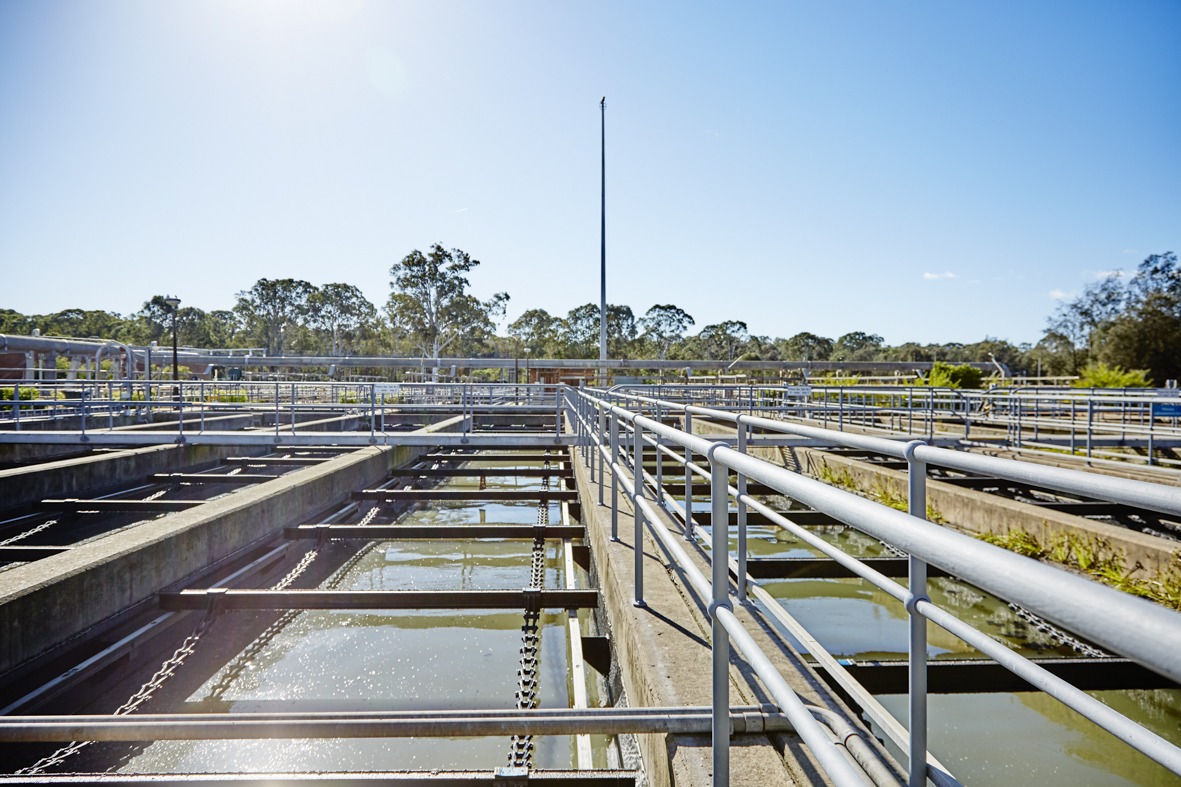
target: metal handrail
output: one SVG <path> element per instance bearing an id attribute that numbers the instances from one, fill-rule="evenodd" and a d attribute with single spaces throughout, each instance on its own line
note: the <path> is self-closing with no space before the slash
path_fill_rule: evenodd
<path id="1" fill-rule="evenodd" d="M 728 495 L 739 491 L 726 484 L 729 470 L 766 484 L 910 554 L 921 567 L 924 587 L 927 562 L 1026 608 L 1170 678 L 1181 681 L 1181 617 L 1170 610 L 921 520 L 925 505 L 925 486 L 915 483 L 917 468 L 925 480 L 925 462 L 1020 480 L 1034 479 L 1037 484 L 1072 491 L 1085 488 L 1088 496 L 1109 495 L 1117 501 L 1167 511 L 1181 510 L 1181 492 L 1125 479 L 1097 478 L 1090 473 L 1024 465 L 1012 460 L 973 456 L 929 447 L 915 440 L 909 443 L 806 427 L 762 418 L 636 396 L 617 391 L 603 395 L 638 402 L 641 412 L 634 412 L 584 392 L 584 405 L 660 437 L 653 445 L 667 441 L 709 458 L 714 492 L 715 523 L 728 520 Z M 743 431 L 752 427 L 829 440 L 834 444 L 869 448 L 906 459 L 911 466 L 912 490 L 923 494 L 923 502 L 912 501 L 909 515 L 767 463 L 725 445 L 665 425 L 642 415 L 643 405 L 732 421 Z M 1181 774 L 1181 750 L 930 603 L 923 590 L 911 592 L 843 553 L 841 563 L 859 566 L 858 574 L 904 603 L 912 620 L 930 619 L 1172 771 Z M 596 437 L 593 418 L 583 415 L 576 420 L 585 437 L 603 453 L 601 417 Z M 728 528 L 713 527 L 714 555 L 728 554 Z M 925 730 L 916 730 L 912 717 L 912 764 L 916 762 L 916 738 L 925 741 Z M 926 646 L 916 654 L 912 638 L 912 675 L 920 656 L 925 675 Z M 736 494 L 741 505 L 762 506 L 747 495 Z M 711 612 L 719 605 L 715 580 Z M 835 558 L 836 547 L 816 545 Z M 642 461 L 634 461 L 638 477 L 643 478 Z M 618 477 L 623 467 L 612 461 L 612 473 Z M 912 786 L 920 778 L 912 767 Z M 740 544 L 744 524 L 740 515 Z M 965 460 L 957 466 L 946 460 Z"/>

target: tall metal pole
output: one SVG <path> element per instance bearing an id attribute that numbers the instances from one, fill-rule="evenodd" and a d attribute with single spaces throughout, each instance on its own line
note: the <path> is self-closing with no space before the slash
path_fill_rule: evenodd
<path id="1" fill-rule="evenodd" d="M 606 262 L 605 195 L 605 96 L 601 101 L 601 247 L 601 262 L 600 335 L 600 361 L 607 361 L 607 312 L 606 289 Z M 602 384 L 606 384 L 607 371 L 605 363 L 601 370 Z"/>
<path id="2" fill-rule="evenodd" d="M 172 310 L 172 371 L 173 373 L 172 378 L 175 383 L 178 379 L 178 363 L 177 340 L 177 318 L 178 306 L 174 306 Z"/>
<path id="3" fill-rule="evenodd" d="M 181 300 L 174 296 L 168 296 L 163 299 L 164 303 L 172 309 L 172 343 L 173 349 L 172 378 L 175 383 L 178 379 L 177 338 L 177 322 L 178 308 Z M 148 363 L 149 369 L 145 374 L 145 379 L 150 381 L 150 354 Z M 129 370 L 129 380 L 133 376 Z"/>

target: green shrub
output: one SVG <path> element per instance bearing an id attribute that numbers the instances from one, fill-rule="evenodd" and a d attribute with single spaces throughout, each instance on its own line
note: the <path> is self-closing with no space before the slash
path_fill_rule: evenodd
<path id="1" fill-rule="evenodd" d="M 928 377 L 924 380 L 917 380 L 915 384 L 958 389 L 981 389 L 984 375 L 983 371 L 967 364 L 952 366 L 943 362 L 935 362 Z"/>
<path id="2" fill-rule="evenodd" d="M 1147 376 L 1147 370 L 1134 370 L 1126 371 L 1118 365 L 1111 367 L 1104 363 L 1094 363 L 1086 365 L 1078 379 L 1072 384 L 1076 387 L 1093 388 L 1142 388 L 1151 387 L 1151 381 Z"/>
<path id="3" fill-rule="evenodd" d="M 28 387 L 21 387 L 20 392 L 20 401 L 26 401 L 41 397 L 36 396 L 37 392 L 35 389 Z M 0 400 L 12 401 L 13 397 L 14 387 L 0 388 Z M 9 412 L 14 408 L 10 407 L 0 407 L 0 411 Z M 22 410 L 30 409 L 31 406 L 21 406 Z"/>

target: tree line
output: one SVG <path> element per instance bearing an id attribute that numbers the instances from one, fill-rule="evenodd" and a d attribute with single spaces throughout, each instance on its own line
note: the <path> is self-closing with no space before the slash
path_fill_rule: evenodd
<path id="1" fill-rule="evenodd" d="M 510 296 L 503 291 L 482 302 L 471 294 L 467 274 L 481 263 L 461 250 L 435 244 L 425 253 L 415 249 L 390 268 L 390 296 L 380 310 L 353 285 L 333 282 L 319 287 L 298 279 L 259 279 L 250 289 L 237 293 L 234 309 L 208 311 L 185 305 L 177 311 L 178 339 L 182 345 L 212 349 L 261 347 L 270 355 L 360 355 L 569 358 L 598 358 L 600 309 L 590 302 L 560 315 L 532 307 L 499 331 Z M 1181 377 L 1181 273 L 1174 253 L 1150 255 L 1132 276 L 1117 272 L 1090 286 L 1078 297 L 1061 303 L 1037 344 L 1019 344 L 988 337 L 977 343 L 886 344 L 880 336 L 855 330 L 834 339 L 803 331 L 787 338 L 753 335 L 744 321 L 729 320 L 700 327 L 689 313 L 674 304 L 654 304 L 640 316 L 626 304 L 607 305 L 608 352 L 611 358 L 707 359 L 726 365 L 736 360 L 797 361 L 908 361 L 957 363 L 995 359 L 1019 374 L 1082 375 L 1099 365 L 1141 370 L 1158 384 Z M 106 338 L 139 345 L 171 342 L 171 312 L 162 295 L 155 295 L 133 314 L 73 309 L 47 315 L 26 315 L 0 308 L 0 333 L 29 334 L 35 327 L 44 335 Z"/>

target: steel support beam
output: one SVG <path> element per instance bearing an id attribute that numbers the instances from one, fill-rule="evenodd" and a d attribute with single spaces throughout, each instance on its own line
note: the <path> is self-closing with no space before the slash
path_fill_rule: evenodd
<path id="1" fill-rule="evenodd" d="M 152 513 L 174 512 L 185 511 L 203 505 L 205 501 L 177 500 L 117 500 L 111 499 L 93 500 L 71 499 L 46 499 L 33 504 L 34 510 L 43 511 L 71 512 L 88 511 L 103 513 L 119 512 Z"/>
<path id="2" fill-rule="evenodd" d="M 225 610 L 358 609 L 523 609 L 529 603 L 540 608 L 595 608 L 598 604 L 598 592 L 594 590 L 520 590 L 358 591 L 222 589 L 218 588 L 159 593 L 160 608 L 168 610 L 197 610 L 208 609 Z"/>
<path id="3" fill-rule="evenodd" d="M 540 533 L 546 539 L 582 539 L 585 535 L 585 528 L 581 526 L 548 525 L 540 528 L 534 525 L 468 525 L 434 526 L 399 525 L 382 526 L 368 525 L 303 525 L 284 528 L 283 535 L 289 539 L 317 539 L 321 537 L 336 539 L 394 540 L 401 539 L 452 539 L 475 538 L 532 539 Z M 5 554 L 0 547 L 0 559 Z"/>
<path id="4" fill-rule="evenodd" d="M 439 490 L 390 490 L 372 489 L 352 492 L 352 500 L 375 500 L 384 502 L 419 501 L 516 501 L 533 502 L 556 501 L 577 501 L 578 497 L 577 492 L 573 490 Z"/>

